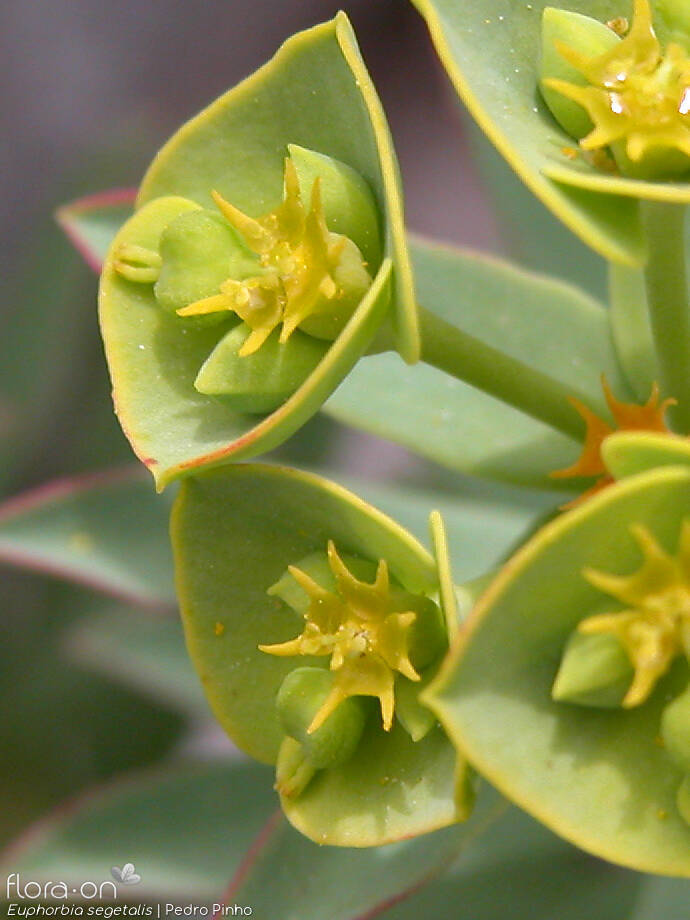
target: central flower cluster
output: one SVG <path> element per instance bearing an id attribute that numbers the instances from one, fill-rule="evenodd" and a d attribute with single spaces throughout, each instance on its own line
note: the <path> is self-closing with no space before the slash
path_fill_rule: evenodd
<path id="1" fill-rule="evenodd" d="M 293 332 L 313 315 L 321 313 L 338 314 L 337 302 L 347 294 L 338 274 L 344 269 L 357 276 L 359 294 L 371 283 L 358 249 L 347 237 L 328 231 L 321 196 L 321 180 L 318 176 L 313 184 L 309 211 L 303 205 L 296 168 L 292 160 L 285 158 L 284 199 L 279 207 L 260 218 L 255 219 L 245 214 L 214 191 L 212 196 L 222 215 L 240 235 L 248 249 L 258 257 L 257 273 L 242 280 L 229 278 L 221 284 L 219 293 L 187 305 L 176 312 L 183 317 L 204 315 L 226 311 L 235 312 L 252 330 L 239 352 L 242 357 L 256 352 L 275 328 L 281 324 L 280 343 L 284 344 Z M 310 331 L 320 338 L 318 327 Z"/>
<path id="2" fill-rule="evenodd" d="M 627 606 L 622 611 L 592 616 L 582 621 L 578 628 L 582 634 L 607 634 L 616 638 L 625 651 L 634 669 L 633 679 L 621 705 L 627 708 L 639 705 L 649 697 L 659 678 L 668 671 L 674 659 L 681 653 L 690 651 L 690 521 L 683 524 L 677 556 L 669 556 L 659 545 L 647 529 L 639 525 L 631 528 L 643 554 L 643 564 L 637 572 L 626 577 L 586 569 L 584 575 L 591 584 Z"/>
<path id="3" fill-rule="evenodd" d="M 307 732 L 314 733 L 345 699 L 354 696 L 372 696 L 379 698 L 384 730 L 390 730 L 395 708 L 394 680 L 397 672 L 413 681 L 420 681 L 420 676 L 410 660 L 411 629 L 419 617 L 416 611 L 399 609 L 399 598 L 391 589 L 387 563 L 383 560 L 379 561 L 374 582 L 368 583 L 355 578 L 338 554 L 333 542 L 329 541 L 327 551 L 328 563 L 336 584 L 335 592 L 328 590 L 299 568 L 289 565 L 288 572 L 309 597 L 304 630 L 298 638 L 279 644 L 258 646 L 262 651 L 279 656 L 330 656 L 330 668 L 334 675 L 332 688 L 312 719 Z"/>
<path id="4" fill-rule="evenodd" d="M 583 150 L 590 151 L 611 147 L 622 172 L 649 174 L 648 178 L 661 178 L 664 173 L 671 175 L 688 171 L 690 164 L 690 122 L 690 58 L 682 44 L 670 43 L 663 49 L 654 31 L 649 0 L 635 0 L 633 23 L 627 35 L 606 53 L 591 57 L 561 42 L 556 43 L 557 51 L 587 82 L 583 85 L 556 78 L 544 79 L 544 85 L 583 107 L 593 123 L 593 130 L 579 141 Z"/>

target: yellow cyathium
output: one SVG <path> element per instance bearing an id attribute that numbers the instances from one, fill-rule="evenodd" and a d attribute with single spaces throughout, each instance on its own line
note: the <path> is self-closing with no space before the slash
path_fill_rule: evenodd
<path id="1" fill-rule="evenodd" d="M 258 350 L 274 329 L 282 323 L 280 342 L 285 343 L 297 327 L 312 315 L 344 295 L 334 276 L 347 244 L 353 245 L 346 237 L 330 232 L 326 225 L 321 196 L 321 180 L 317 176 L 313 185 L 309 212 L 303 205 L 295 165 L 289 157 L 285 159 L 284 200 L 275 210 L 257 219 L 249 217 L 213 190 L 212 196 L 221 213 L 240 234 L 248 248 L 259 257 L 260 269 L 256 276 L 239 281 L 229 277 L 220 287 L 220 293 L 185 306 L 176 312 L 183 317 L 227 311 L 235 312 L 252 330 L 239 352 L 240 356 L 250 355 Z"/>
<path id="2" fill-rule="evenodd" d="M 649 531 L 643 525 L 632 525 L 631 532 L 643 553 L 643 563 L 639 570 L 630 576 L 618 576 L 589 569 L 584 570 L 583 575 L 592 585 L 627 605 L 622 611 L 592 616 L 582 621 L 577 629 L 583 634 L 611 634 L 621 643 L 634 668 L 634 677 L 621 705 L 628 708 L 639 705 L 649 697 L 658 679 L 666 673 L 677 655 L 690 652 L 690 520 L 685 520 L 682 526 L 677 554 L 673 557 L 663 550 Z"/>
<path id="3" fill-rule="evenodd" d="M 336 583 L 336 592 L 329 591 L 295 566 L 289 566 L 287 570 L 308 595 L 310 603 L 305 616 L 306 623 L 302 634 L 294 639 L 280 644 L 259 646 L 260 650 L 276 656 L 331 656 L 330 667 L 335 676 L 332 689 L 309 725 L 308 734 L 316 731 L 341 702 L 351 696 L 370 696 L 379 698 L 384 730 L 389 731 L 392 725 L 395 703 L 394 684 L 396 672 L 414 681 L 421 680 L 409 657 L 410 628 L 417 618 L 416 612 L 395 610 L 395 600 L 391 592 L 387 562 L 380 560 L 374 583 L 360 582 L 349 570 L 338 554 L 332 540 L 328 542 L 328 562 Z"/>
<path id="4" fill-rule="evenodd" d="M 560 42 L 555 45 L 562 57 L 584 76 L 590 85 L 581 86 L 556 78 L 546 79 L 543 84 L 582 106 L 590 117 L 595 128 L 579 142 L 584 151 L 592 151 L 621 142 L 629 160 L 638 165 L 647 155 L 665 151 L 690 157 L 690 59 L 684 47 L 676 43 L 670 43 L 663 49 L 654 31 L 649 0 L 635 0 L 632 25 L 626 37 L 612 49 L 604 54 L 591 58 Z M 674 172 L 674 165 L 669 160 L 670 172 Z"/>

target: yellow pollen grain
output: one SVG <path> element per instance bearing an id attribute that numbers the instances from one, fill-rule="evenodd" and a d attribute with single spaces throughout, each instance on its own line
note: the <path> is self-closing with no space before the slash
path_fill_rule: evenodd
<path id="1" fill-rule="evenodd" d="M 217 620 L 214 627 L 214 633 L 218 638 L 224 635 L 226 628 L 224 624 Z"/>

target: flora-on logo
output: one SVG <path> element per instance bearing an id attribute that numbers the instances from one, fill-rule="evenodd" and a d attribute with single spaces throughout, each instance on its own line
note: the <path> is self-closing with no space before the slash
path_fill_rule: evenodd
<path id="1" fill-rule="evenodd" d="M 111 874 L 114 879 L 119 882 L 126 885 L 134 885 L 141 881 L 141 876 L 136 873 L 134 864 L 130 863 L 125 863 L 122 868 L 115 866 L 111 867 Z"/>

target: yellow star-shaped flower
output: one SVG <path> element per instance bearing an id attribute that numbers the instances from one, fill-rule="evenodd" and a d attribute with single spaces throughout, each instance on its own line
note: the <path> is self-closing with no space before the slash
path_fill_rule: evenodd
<path id="1" fill-rule="evenodd" d="M 587 568 L 582 574 L 592 585 L 627 605 L 622 611 L 592 616 L 582 621 L 577 629 L 584 634 L 608 634 L 614 636 L 622 645 L 634 668 L 634 677 L 621 705 L 627 708 L 637 706 L 648 698 L 659 678 L 666 673 L 677 655 L 690 653 L 690 521 L 685 520 L 682 527 L 677 555 L 671 556 L 664 551 L 645 527 L 634 524 L 631 531 L 643 554 L 643 563 L 639 570 L 630 576 L 617 576 Z"/>
<path id="2" fill-rule="evenodd" d="M 690 165 L 677 156 L 690 157 L 690 58 L 683 47 L 676 43 L 670 43 L 663 50 L 654 30 L 650 0 L 635 0 L 632 26 L 626 37 L 606 54 L 591 58 L 562 43 L 557 44 L 557 50 L 590 84 L 583 86 L 553 78 L 546 79 L 543 84 L 582 106 L 590 116 L 595 128 L 579 142 L 584 151 L 592 151 L 622 142 L 626 155 L 633 164 L 639 164 L 649 155 L 662 154 L 662 159 L 653 160 L 652 172 L 668 170 L 669 174 L 688 169 Z"/>
<path id="3" fill-rule="evenodd" d="M 410 661 L 409 652 L 410 628 L 417 618 L 416 612 L 396 609 L 395 599 L 391 592 L 387 563 L 380 560 L 374 583 L 360 582 L 349 570 L 338 554 L 332 540 L 328 542 L 328 562 L 336 583 L 336 592 L 327 590 L 298 568 L 291 566 L 287 570 L 307 594 L 310 601 L 302 634 L 294 639 L 280 644 L 259 646 L 260 650 L 276 656 L 330 656 L 330 669 L 336 675 L 331 692 L 317 712 L 308 729 L 309 734 L 315 732 L 343 700 L 351 696 L 372 696 L 379 698 L 384 730 L 389 731 L 392 725 L 395 704 L 394 685 L 396 672 L 413 681 L 419 681 L 420 677 Z"/>

